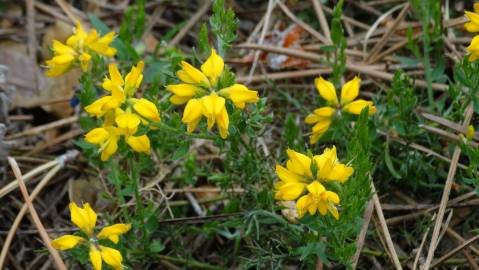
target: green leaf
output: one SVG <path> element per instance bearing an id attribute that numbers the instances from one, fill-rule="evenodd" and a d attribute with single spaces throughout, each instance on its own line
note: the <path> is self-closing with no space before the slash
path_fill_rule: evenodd
<path id="1" fill-rule="evenodd" d="M 162 242 L 158 240 L 154 240 L 148 247 L 149 251 L 152 253 L 159 253 L 165 249 L 165 247 Z"/>
<path id="2" fill-rule="evenodd" d="M 385 163 L 389 171 L 393 177 L 397 179 L 401 179 L 402 177 L 395 169 L 393 164 L 391 160 L 389 146 L 389 141 L 387 141 L 386 144 L 386 148 L 385 155 L 384 160 L 385 158 Z"/>
<path id="3" fill-rule="evenodd" d="M 302 261 L 311 256 L 316 256 L 320 258 L 322 262 L 326 264 L 327 266 L 329 263 L 329 261 L 326 255 L 326 246 L 324 243 L 320 242 L 317 242 L 313 243 L 308 243 L 307 245 L 299 247 L 297 250 L 297 255 L 301 256 L 298 258 Z"/>

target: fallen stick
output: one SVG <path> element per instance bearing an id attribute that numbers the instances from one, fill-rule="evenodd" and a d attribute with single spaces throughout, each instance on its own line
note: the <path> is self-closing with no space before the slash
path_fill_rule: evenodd
<path id="1" fill-rule="evenodd" d="M 46 246 L 53 258 L 54 262 L 58 269 L 63 270 L 67 270 L 67 269 L 57 250 L 51 246 L 51 240 L 46 232 L 44 227 L 35 209 L 34 208 L 26 187 L 23 181 L 21 173 L 17 163 L 12 157 L 8 157 L 8 161 L 18 181 L 21 192 L 29 211 L 35 225 L 39 231 L 39 234 L 43 241 L 45 246 Z"/>

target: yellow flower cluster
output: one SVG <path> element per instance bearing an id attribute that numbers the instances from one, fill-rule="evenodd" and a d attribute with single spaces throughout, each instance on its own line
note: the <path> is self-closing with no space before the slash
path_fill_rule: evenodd
<path id="1" fill-rule="evenodd" d="M 289 201 L 298 199 L 296 205 L 299 217 L 303 217 L 306 212 L 313 216 L 317 211 L 322 215 L 326 215 L 329 211 L 338 220 L 339 214 L 335 205 L 339 204 L 340 200 L 339 196 L 334 192 L 326 190 L 324 184 L 333 181 L 344 183 L 354 172 L 353 168 L 339 162 L 337 155 L 335 145 L 331 148 L 327 148 L 321 155 L 315 155 L 311 157 L 294 151 L 290 149 L 287 150 L 288 159 L 285 167 L 276 164 L 276 174 L 280 180 L 275 185 L 275 199 Z M 303 195 L 305 189 L 308 193 Z"/>
<path id="2" fill-rule="evenodd" d="M 479 32 L 479 3 L 474 3 L 474 12 L 465 11 L 466 16 L 469 21 L 464 24 L 465 29 L 469 32 L 474 33 Z M 470 61 L 474 61 L 478 59 L 479 57 L 479 35 L 477 35 L 471 40 L 471 44 L 467 47 L 467 51 L 470 53 L 469 60 Z"/>
<path id="3" fill-rule="evenodd" d="M 52 47 L 54 57 L 46 62 L 48 70 L 45 75 L 52 77 L 60 76 L 74 67 L 79 65 L 84 73 L 86 72 L 89 68 L 93 52 L 106 57 L 113 57 L 116 53 L 116 49 L 109 46 L 115 36 L 115 32 L 110 32 L 105 35 L 100 37 L 96 30 L 91 30 L 88 34 L 78 21 L 74 33 L 74 34 L 67 39 L 66 44 L 64 44 L 57 40 L 53 40 Z"/>
<path id="4" fill-rule="evenodd" d="M 95 235 L 94 231 L 97 219 L 97 215 L 88 203 L 84 203 L 82 207 L 78 207 L 73 201 L 69 206 L 71 214 L 71 221 L 87 236 L 85 237 L 74 235 L 65 235 L 53 240 L 50 245 L 59 250 L 67 250 L 73 248 L 79 244 L 87 244 L 89 248 L 89 256 L 93 266 L 94 270 L 102 270 L 102 261 L 114 268 L 116 270 L 123 269 L 122 264 L 123 257 L 119 251 L 113 248 L 105 246 L 99 244 L 99 241 L 108 239 L 115 244 L 119 242 L 119 236 L 129 231 L 132 225 L 128 224 L 116 224 L 102 228 L 100 232 Z"/>
<path id="5" fill-rule="evenodd" d="M 356 76 L 345 84 L 344 85 L 341 90 L 341 99 L 339 102 L 337 96 L 335 87 L 331 82 L 327 81 L 321 77 L 315 79 L 315 86 L 322 98 L 328 102 L 328 106 L 322 107 L 314 110 L 312 114 L 309 114 L 305 119 L 306 124 L 314 124 L 312 131 L 312 135 L 310 138 L 310 143 L 312 144 L 316 143 L 329 128 L 336 113 L 340 111 L 352 114 L 359 115 L 364 108 L 368 107 L 370 115 L 376 113 L 376 108 L 372 101 L 368 101 L 361 99 L 355 100 L 359 94 L 359 89 L 361 81 L 359 77 Z"/>
<path id="6" fill-rule="evenodd" d="M 167 90 L 173 94 L 170 99 L 170 102 L 176 105 L 186 104 L 183 114 L 182 122 L 186 124 L 188 132 L 193 132 L 204 115 L 207 120 L 208 129 L 211 129 L 216 123 L 221 137 L 224 139 L 228 137 L 229 116 L 225 106 L 225 98 L 231 100 L 236 108 L 243 109 L 247 103 L 256 103 L 259 99 L 257 91 L 251 90 L 241 84 L 236 84 L 222 89 L 218 89 L 218 81 L 224 70 L 224 61 L 213 48 L 209 57 L 201 66 L 201 71 L 184 61 L 181 62 L 181 69 L 175 73 L 182 83 L 167 86 Z"/>
<path id="7" fill-rule="evenodd" d="M 110 156 L 117 151 L 119 138 L 124 137 L 127 144 L 136 152 L 150 153 L 150 141 L 147 135 L 134 136 L 141 124 L 147 125 L 148 121 L 155 122 L 160 122 L 159 111 L 154 103 L 144 98 L 137 99 L 133 97 L 136 91 L 140 87 L 143 77 L 143 70 L 144 64 L 141 60 L 137 65 L 132 67 L 130 72 L 124 77 L 121 74 L 115 64 L 109 64 L 109 76 L 103 80 L 102 87 L 110 94 L 100 98 L 91 104 L 85 107 L 85 111 L 91 115 L 104 119 L 103 126 L 92 130 L 85 135 L 85 140 L 90 143 L 100 145 L 101 157 L 103 161 L 108 160 Z"/>

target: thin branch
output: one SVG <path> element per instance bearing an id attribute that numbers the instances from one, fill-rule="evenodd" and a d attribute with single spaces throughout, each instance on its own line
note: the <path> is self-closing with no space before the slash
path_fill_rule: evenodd
<path id="1" fill-rule="evenodd" d="M 21 172 L 16 161 L 12 158 L 8 156 L 8 161 L 18 181 L 21 192 L 29 211 L 34 223 L 38 230 L 39 234 L 43 241 L 45 246 L 46 246 L 53 258 L 54 262 L 58 269 L 63 270 L 67 270 L 65 265 L 57 250 L 51 246 L 51 240 L 48 235 L 35 209 L 34 208 L 26 187 L 23 181 Z"/>

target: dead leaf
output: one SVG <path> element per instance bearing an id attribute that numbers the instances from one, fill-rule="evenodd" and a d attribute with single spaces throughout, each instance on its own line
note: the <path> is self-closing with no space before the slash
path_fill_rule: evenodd
<path id="1" fill-rule="evenodd" d="M 144 41 L 146 48 L 146 52 L 151 53 L 153 53 L 157 46 L 159 42 L 154 36 L 153 34 L 149 33 L 144 37 Z"/>
<path id="2" fill-rule="evenodd" d="M 75 179 L 71 178 L 68 182 L 68 193 L 70 201 L 75 203 L 80 204 L 87 202 L 91 204 L 94 209 L 103 209 L 108 206 L 108 202 L 101 198 L 100 193 L 105 191 L 104 187 L 101 183 L 101 180 L 97 178 L 83 179 Z"/>
<path id="3" fill-rule="evenodd" d="M 294 201 L 277 201 L 278 205 L 282 206 L 285 208 L 281 210 L 282 215 L 290 222 L 293 223 L 298 223 L 298 213 L 296 207 L 296 205 Z"/>
<path id="4" fill-rule="evenodd" d="M 61 42 L 65 42 L 68 37 L 73 33 L 73 26 L 62 21 L 57 20 L 55 24 L 47 28 L 43 37 L 42 42 L 42 58 L 44 61 L 51 58 L 51 53 L 50 48 L 53 40 L 57 40 Z"/>
<path id="5" fill-rule="evenodd" d="M 0 43 L 0 64 L 4 65 L 8 68 L 7 75 L 7 85 L 6 92 L 11 101 L 12 108 L 17 107 L 30 107 L 38 102 L 39 92 L 36 88 L 36 82 L 38 82 L 38 89 L 45 89 L 46 80 L 42 73 L 38 67 L 37 63 L 33 63 L 32 59 L 27 55 L 27 48 L 25 44 L 7 41 Z"/>

